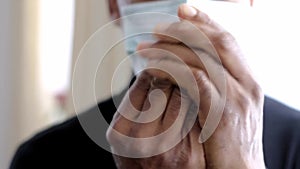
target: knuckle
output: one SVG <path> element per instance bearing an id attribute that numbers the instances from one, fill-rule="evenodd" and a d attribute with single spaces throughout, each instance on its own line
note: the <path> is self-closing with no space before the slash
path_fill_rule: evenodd
<path id="1" fill-rule="evenodd" d="M 181 107 L 182 103 L 181 102 L 181 98 L 179 97 L 174 97 L 172 96 L 167 109 L 168 116 L 164 118 L 168 118 L 167 120 L 171 122 L 173 122 L 178 118 L 182 116 L 182 114 L 180 112 Z"/>
<path id="2" fill-rule="evenodd" d="M 230 33 L 226 31 L 223 31 L 219 34 L 219 38 L 221 42 L 226 42 L 224 43 L 228 42 L 226 43 L 230 42 L 235 41 L 235 39 Z"/>
<path id="3" fill-rule="evenodd" d="M 174 112 L 178 112 L 180 108 L 181 104 L 181 99 L 180 94 L 173 94 L 171 99 L 170 102 L 169 109 L 172 114 L 174 114 Z"/>
<path id="4" fill-rule="evenodd" d="M 244 95 L 241 95 L 239 101 L 242 108 L 246 110 L 245 111 L 249 109 L 250 106 L 252 101 L 251 102 L 251 98 Z"/>
<path id="5" fill-rule="evenodd" d="M 253 86 L 250 90 L 250 97 L 251 97 L 253 101 L 256 106 L 262 106 L 263 104 L 264 98 L 264 94 L 262 89 L 261 86 L 256 83 L 255 82 Z"/>
<path id="6" fill-rule="evenodd" d="M 222 32 L 217 33 L 212 36 L 212 43 L 214 44 L 223 50 L 231 49 L 236 45 L 236 41 L 235 39 L 229 32 L 225 31 L 220 31 Z"/>
<path id="7" fill-rule="evenodd" d="M 203 12 L 199 12 L 198 15 L 200 19 L 201 17 L 201 21 L 206 24 L 210 25 L 214 23 L 214 22 L 209 16 L 209 15 Z"/>
<path id="8" fill-rule="evenodd" d="M 151 76 L 145 71 L 143 71 L 137 78 L 138 83 L 144 84 L 150 81 L 151 80 Z"/>
<path id="9" fill-rule="evenodd" d="M 171 78 L 171 77 L 165 67 L 165 61 L 161 60 L 160 60 L 156 63 L 155 67 L 147 69 L 146 71 L 145 69 L 145 72 L 153 77 L 154 77 L 162 81 L 166 81 Z M 146 81 L 152 83 L 152 79 L 148 81 Z"/>
<path id="10" fill-rule="evenodd" d="M 117 138 L 116 132 L 118 128 L 119 120 L 119 118 L 115 119 L 114 119 L 109 126 L 106 132 L 106 137 L 109 142 L 111 142 L 109 141 L 113 142 L 118 139 Z"/>
<path id="11" fill-rule="evenodd" d="M 183 41 L 185 41 L 186 33 L 187 35 L 190 31 L 188 30 L 191 30 L 191 23 L 185 22 L 187 21 L 183 21 L 181 22 L 176 22 L 172 24 L 166 29 L 165 36 L 172 37 L 170 38 L 176 39 L 182 42 Z"/>
<path id="12" fill-rule="evenodd" d="M 152 85 L 156 90 L 156 88 L 159 89 L 166 90 L 171 88 L 172 86 L 171 82 L 167 79 L 155 79 L 152 81 Z"/>
<path id="13" fill-rule="evenodd" d="M 210 87 L 209 83 L 210 84 L 208 79 L 206 73 L 204 73 L 204 72 L 200 70 L 201 71 L 198 71 L 194 72 L 194 74 L 195 80 L 198 86 L 198 89 L 201 94 L 201 95 L 205 95 L 205 96 L 209 94 L 210 94 Z"/>
<path id="14" fill-rule="evenodd" d="M 128 134 L 128 129 L 126 128 L 124 128 L 124 121 L 123 117 L 119 116 L 115 119 L 113 119 L 113 120 L 109 126 L 106 132 L 106 139 L 110 145 L 114 146 L 118 145 L 122 145 L 125 144 L 121 137 L 123 135 L 127 136 Z M 126 127 L 128 127 L 127 125 Z"/>
<path id="15" fill-rule="evenodd" d="M 145 137 L 143 130 L 141 130 L 139 126 L 135 126 L 128 134 L 121 133 L 125 135 L 125 137 L 121 137 L 121 136 L 118 131 L 116 131 L 113 127 L 109 127 L 109 128 L 106 133 L 106 138 L 109 144 L 113 147 L 116 152 L 120 152 L 124 154 L 129 154 L 137 156 L 142 156 L 146 155 L 150 153 L 151 149 L 150 150 L 151 145 L 148 145 L 143 139 L 139 139 Z"/>
<path id="16" fill-rule="evenodd" d="M 194 74 L 195 79 L 197 83 L 198 84 L 202 86 L 207 86 L 207 79 L 206 74 L 202 71 L 195 71 Z"/>
<path id="17" fill-rule="evenodd" d="M 135 126 L 137 125 L 134 126 L 130 129 L 129 136 L 135 138 L 141 138 L 144 136 L 142 134 L 145 132 L 141 132 L 141 130 L 142 126 Z"/>
<path id="18" fill-rule="evenodd" d="M 262 99 L 264 96 L 263 91 L 260 85 L 256 83 L 255 83 L 252 88 L 250 92 L 252 93 L 250 93 L 252 97 L 253 98 L 256 100 Z"/>
<path id="19" fill-rule="evenodd" d="M 106 132 L 106 139 L 111 146 L 115 146 L 121 144 L 121 140 L 113 127 L 109 127 L 107 131 Z"/>
<path id="20" fill-rule="evenodd" d="M 172 36 L 176 35 L 178 32 L 181 32 L 185 30 L 185 24 L 182 23 L 184 22 L 177 22 L 172 24 L 171 23 L 170 27 L 167 28 L 167 32 L 166 30 L 167 35 Z"/>
<path id="21" fill-rule="evenodd" d="M 148 71 L 143 71 L 137 78 L 135 85 L 137 88 L 142 89 L 148 89 L 149 85 L 151 81 L 151 77 L 149 73 L 146 72 Z"/>

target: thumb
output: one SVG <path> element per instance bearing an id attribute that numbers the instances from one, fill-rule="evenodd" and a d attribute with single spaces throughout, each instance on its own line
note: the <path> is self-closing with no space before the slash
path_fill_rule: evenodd
<path id="1" fill-rule="evenodd" d="M 183 4 L 179 6 L 178 11 L 178 15 L 180 18 L 192 21 L 198 21 L 207 23 L 207 22 L 211 21 L 211 20 L 208 15 L 203 12 L 202 12 L 196 8 L 187 4 Z"/>

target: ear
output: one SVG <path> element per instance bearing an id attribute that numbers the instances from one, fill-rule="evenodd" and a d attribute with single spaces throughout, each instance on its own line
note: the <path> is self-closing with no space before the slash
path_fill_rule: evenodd
<path id="1" fill-rule="evenodd" d="M 117 0 L 108 0 L 109 2 L 109 8 L 111 19 L 114 20 L 120 18 L 120 13 Z"/>

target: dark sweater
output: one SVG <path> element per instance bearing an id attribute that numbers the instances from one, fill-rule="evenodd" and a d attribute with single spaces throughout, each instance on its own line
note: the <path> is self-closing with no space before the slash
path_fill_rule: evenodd
<path id="1" fill-rule="evenodd" d="M 98 169 L 102 168 L 111 169 L 116 168 L 111 153 L 108 152 L 102 149 L 89 138 L 82 128 L 76 116 L 63 123 L 41 132 L 20 146 L 17 151 L 11 163 L 10 169 L 75 169 L 79 168 L 86 169 Z M 266 97 L 265 99 L 264 112 L 264 119 L 263 138 L 265 161 L 268 169 L 300 169 L 300 112 L 290 108 L 270 98 Z M 110 99 L 81 114 L 92 120 L 99 107 L 103 115 L 108 122 L 110 122 L 116 109 L 111 98 Z"/>

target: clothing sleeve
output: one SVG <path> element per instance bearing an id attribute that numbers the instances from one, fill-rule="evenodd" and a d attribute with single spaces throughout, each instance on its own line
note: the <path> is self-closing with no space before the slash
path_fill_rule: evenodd
<path id="1" fill-rule="evenodd" d="M 292 156 L 292 160 L 294 164 L 293 168 L 298 169 L 300 169 L 300 118 L 298 118 L 298 120 L 296 121 L 298 121 L 296 125 L 297 127 L 294 128 L 294 132 L 295 134 L 293 136 L 293 140 L 291 150 L 291 152 L 295 153 Z"/>
<path id="2" fill-rule="evenodd" d="M 42 168 L 42 166 L 39 166 L 37 156 L 34 151 L 34 149 L 32 143 L 28 142 L 24 143 L 17 149 L 17 150 L 11 162 L 10 167 L 9 169 L 33 169 Z"/>

